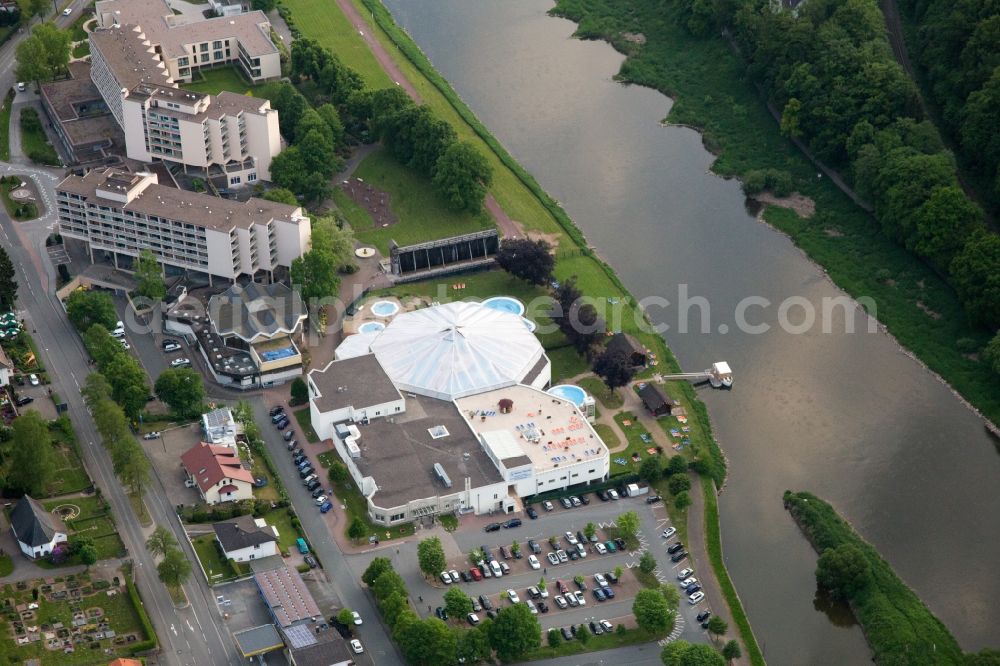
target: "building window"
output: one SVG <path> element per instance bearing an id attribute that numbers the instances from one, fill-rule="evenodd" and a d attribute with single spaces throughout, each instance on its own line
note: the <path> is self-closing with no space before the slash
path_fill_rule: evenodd
<path id="1" fill-rule="evenodd" d="M 239 176 L 232 176 L 234 177 L 230 177 L 230 185 L 237 185 L 241 183 L 241 177 Z"/>
<path id="2" fill-rule="evenodd" d="M 218 50 L 214 52 L 214 59 L 217 60 L 222 60 L 223 58 L 223 52 L 220 50 Z"/>
<path id="3" fill-rule="evenodd" d="M 250 172 L 247 176 L 247 181 L 248 183 L 257 181 L 257 174 L 254 172 Z"/>
<path id="4" fill-rule="evenodd" d="M 207 42 L 205 43 L 200 44 L 200 51 L 202 52 L 206 52 L 209 50 L 209 46 Z"/>
<path id="5" fill-rule="evenodd" d="M 212 47 L 214 49 L 221 49 L 223 46 L 223 42 L 218 40 L 217 40 L 213 42 Z"/>
<path id="6" fill-rule="evenodd" d="M 400 513 L 398 514 L 394 514 L 390 516 L 390 522 L 392 522 L 403 519 L 405 517 L 405 513 Z"/>

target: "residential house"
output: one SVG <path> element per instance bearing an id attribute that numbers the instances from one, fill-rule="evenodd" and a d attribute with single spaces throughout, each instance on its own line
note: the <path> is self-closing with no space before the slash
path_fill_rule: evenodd
<path id="1" fill-rule="evenodd" d="M 253 477 L 249 469 L 244 468 L 239 456 L 237 448 L 210 444 L 201 442 L 181 455 L 183 468 L 188 472 L 189 480 L 198 490 L 203 500 L 209 505 L 252 498 Z"/>
<path id="2" fill-rule="evenodd" d="M 11 512 L 10 519 L 12 530 L 23 554 L 31 559 L 35 559 L 49 555 L 58 543 L 67 542 L 67 530 L 62 521 L 51 513 L 45 510 L 41 504 L 26 494 L 17 504 Z"/>
<path id="3" fill-rule="evenodd" d="M 639 396 L 647 410 L 655 417 L 668 416 L 671 414 L 673 407 L 673 401 L 663 390 L 659 385 L 648 381 L 638 392 Z"/>
<path id="4" fill-rule="evenodd" d="M 207 443 L 215 445 L 232 447 L 236 446 L 237 424 L 230 408 L 224 407 L 206 413 L 202 417 L 202 429 Z"/>
<path id="5" fill-rule="evenodd" d="M 277 535 L 275 529 L 267 524 L 264 519 L 256 519 L 248 515 L 231 520 L 217 523 L 213 525 L 216 536 L 226 558 L 241 562 L 253 560 L 276 555 L 278 551 L 277 546 Z"/>

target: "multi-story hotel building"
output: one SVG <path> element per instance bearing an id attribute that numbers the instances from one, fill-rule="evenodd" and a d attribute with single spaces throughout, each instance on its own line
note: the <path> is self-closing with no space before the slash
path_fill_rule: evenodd
<path id="1" fill-rule="evenodd" d="M 149 249 L 164 265 L 232 280 L 241 275 L 252 275 L 285 267 L 309 249 L 311 225 L 302 208 L 255 198 L 240 202 L 159 185 L 156 174 L 146 173 L 134 174 L 115 169 L 92 170 L 84 176 L 70 175 L 57 186 L 57 202 L 62 236 L 86 241 L 92 260 L 95 251 L 112 253 L 117 266 L 118 255 L 136 257 L 144 250 Z"/>
<path id="2" fill-rule="evenodd" d="M 260 81 L 280 77 L 279 53 L 269 36 L 270 26 L 262 11 L 186 23 L 161 0 L 105 0 L 96 4 L 99 29 L 91 32 L 91 78 L 125 136 L 126 156 L 145 163 L 157 159 L 205 170 L 217 165 L 223 169 L 230 186 L 240 186 L 270 177 L 270 162 L 281 149 L 278 115 L 268 100 L 227 92 L 214 95 L 181 90 L 177 82 L 190 81 L 198 69 L 236 63 L 251 81 Z"/>

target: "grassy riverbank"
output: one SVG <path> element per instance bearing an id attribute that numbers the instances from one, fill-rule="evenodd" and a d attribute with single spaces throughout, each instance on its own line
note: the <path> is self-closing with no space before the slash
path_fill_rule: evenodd
<path id="1" fill-rule="evenodd" d="M 560 0 L 552 12 L 580 23 L 577 33 L 581 38 L 604 39 L 628 56 L 618 76 L 620 80 L 652 87 L 675 99 L 667 121 L 701 128 L 706 147 L 718 156 L 712 170 L 723 176 L 740 176 L 752 170 L 776 169 L 791 173 L 796 189 L 816 202 L 816 215 L 804 220 L 790 210 L 767 206 L 765 220 L 786 234 L 815 261 L 823 266 L 836 284 L 855 297 L 870 296 L 877 305 L 877 317 L 899 341 L 994 422 L 1000 422 L 1000 398 L 996 375 L 968 351 L 982 348 L 990 339 L 987 331 L 971 327 L 953 291 L 930 267 L 881 235 L 875 220 L 847 197 L 828 178 L 817 178 L 815 167 L 781 132 L 744 71 L 744 65 L 721 38 L 695 38 L 682 28 L 675 4 L 640 0 Z M 640 33 L 646 41 L 640 45 L 634 39 Z"/>
<path id="2" fill-rule="evenodd" d="M 819 554 L 827 549 L 849 544 L 860 550 L 871 565 L 872 582 L 852 599 L 851 606 L 871 648 L 876 663 L 920 665 L 962 664 L 964 657 L 957 642 L 947 629 L 930 611 L 914 592 L 895 573 L 887 562 L 839 516 L 829 504 L 809 493 L 786 491 L 783 498 L 785 506 Z"/>

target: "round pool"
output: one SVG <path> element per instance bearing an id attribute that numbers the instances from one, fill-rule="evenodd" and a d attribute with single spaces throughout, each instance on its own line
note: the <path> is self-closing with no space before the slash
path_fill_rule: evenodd
<path id="1" fill-rule="evenodd" d="M 537 326 L 534 322 L 526 318 L 522 317 L 522 321 L 530 333 L 536 331 Z"/>
<path id="2" fill-rule="evenodd" d="M 500 296 L 487 299 L 481 303 L 485 307 L 521 316 L 525 311 L 525 306 L 518 299 L 507 296 Z"/>
<path id="3" fill-rule="evenodd" d="M 573 385 L 564 384 L 552 387 L 547 392 L 552 395 L 564 399 L 573 403 L 578 407 L 582 407 L 587 396 L 585 390 L 580 387 Z"/>
<path id="4" fill-rule="evenodd" d="M 390 301 L 378 301 L 371 305 L 371 310 L 376 316 L 383 317 L 390 317 L 398 313 L 400 308 L 397 303 Z"/>
<path id="5" fill-rule="evenodd" d="M 376 333 L 380 332 L 385 329 L 385 325 L 380 322 L 372 321 L 364 323 L 358 328 L 358 332 L 365 334 Z"/>

